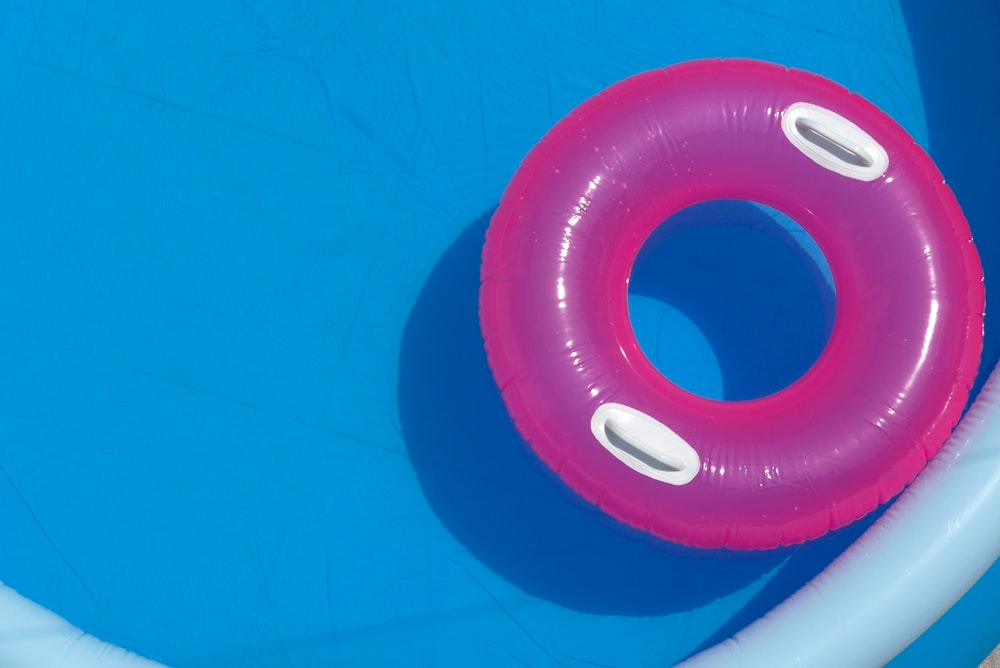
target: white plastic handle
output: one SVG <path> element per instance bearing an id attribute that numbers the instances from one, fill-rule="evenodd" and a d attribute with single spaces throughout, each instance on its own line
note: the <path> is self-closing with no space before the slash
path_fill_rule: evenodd
<path id="1" fill-rule="evenodd" d="M 816 163 L 827 169 L 850 178 L 865 181 L 872 181 L 882 176 L 888 168 L 889 162 L 887 152 L 878 142 L 853 122 L 830 110 L 807 102 L 799 102 L 789 106 L 782 116 L 782 129 L 787 139 L 799 150 Z"/>
<path id="2" fill-rule="evenodd" d="M 701 467 L 700 457 L 692 446 L 667 426 L 643 412 L 624 404 L 607 403 L 600 406 L 594 413 L 591 420 L 591 429 L 596 439 L 613 455 L 632 469 L 650 478 L 673 485 L 683 485 L 692 481 Z"/>

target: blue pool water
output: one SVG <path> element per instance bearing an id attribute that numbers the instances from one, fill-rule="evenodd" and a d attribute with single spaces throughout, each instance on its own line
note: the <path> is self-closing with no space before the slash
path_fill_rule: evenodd
<path id="1" fill-rule="evenodd" d="M 494 388 L 481 347 L 476 310 L 479 252 L 490 213 L 519 161 L 552 124 L 584 99 L 629 74 L 697 57 L 750 56 L 816 71 L 864 95 L 898 120 L 935 158 L 969 217 L 985 266 L 988 297 L 984 370 L 999 357 L 1000 229 L 993 221 L 999 141 L 989 121 L 1000 104 L 1000 66 L 993 53 L 1000 12 L 996 2 L 921 3 L 869 0 L 649 2 L 363 3 L 265 0 L 152 3 L 38 0 L 6 6 L 0 26 L 0 355 L 0 580 L 89 632 L 177 667 L 438 665 L 665 666 L 734 633 L 778 603 L 843 551 L 872 519 L 795 549 L 740 555 L 683 550 L 623 528 L 579 501 L 525 451 Z M 772 391 L 805 370 L 825 340 L 832 298 L 815 255 L 785 225 L 739 208 L 703 225 L 639 264 L 644 288 L 633 291 L 633 317 L 647 351 L 700 392 L 736 398 Z M 1000 638 L 1000 567 L 995 567 L 948 615 L 893 663 L 893 667 L 975 666 Z M 721 248 L 730 255 L 702 280 L 679 271 L 654 260 L 709 255 Z M 719 304 L 734 319 L 717 321 L 706 304 Z M 761 314 L 781 324 L 769 337 Z"/>

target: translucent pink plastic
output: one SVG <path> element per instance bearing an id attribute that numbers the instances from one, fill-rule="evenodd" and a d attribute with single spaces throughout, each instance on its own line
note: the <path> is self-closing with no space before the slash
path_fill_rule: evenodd
<path id="1" fill-rule="evenodd" d="M 862 98 L 819 76 L 757 61 L 695 61 L 634 76 L 596 95 L 559 122 L 527 156 L 509 185 L 489 227 L 483 256 L 480 318 L 490 365 L 516 426 L 540 458 L 578 493 L 620 520 L 672 541 L 707 548 L 758 549 L 803 542 L 858 519 L 901 491 L 939 449 L 961 415 L 981 355 L 984 295 L 980 261 L 962 212 L 932 161 L 896 123 Z M 817 242 L 832 269 L 837 298 L 836 319 L 828 345 L 814 366 L 797 382 L 772 396 L 745 402 L 723 402 L 695 396 L 665 379 L 643 354 L 632 330 L 627 307 L 628 277 L 642 243 L 667 217 L 690 205 L 714 199 L 744 199 L 771 206 L 796 220 Z M 688 485 L 669 484 L 644 476 L 620 462 L 593 437 L 590 420 L 598 406 L 608 402 L 627 404 L 665 424 L 696 449 L 702 467 Z M 780 127 L 784 111 L 797 102 L 813 103 L 849 119 L 885 148 L 890 162 L 883 176 L 868 182 L 842 176 L 814 162 L 788 140 Z"/>

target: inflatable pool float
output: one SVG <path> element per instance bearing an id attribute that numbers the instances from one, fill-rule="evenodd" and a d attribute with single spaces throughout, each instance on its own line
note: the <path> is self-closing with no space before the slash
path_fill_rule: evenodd
<path id="1" fill-rule="evenodd" d="M 961 210 L 931 160 L 896 123 L 862 98 L 819 76 L 754 60 L 689 62 L 631 77 L 586 102 L 553 128 L 521 164 L 491 221 L 483 254 L 480 315 L 489 362 L 515 424 L 540 458 L 578 493 L 622 521 L 672 541 L 704 548 L 759 549 L 799 543 L 850 523 L 897 495 L 937 452 L 959 418 L 977 370 L 982 344 L 984 292 L 979 258 Z M 720 199 L 748 200 L 773 207 L 797 221 L 816 241 L 830 264 L 836 290 L 836 320 L 826 350 L 800 380 L 773 395 L 744 402 L 715 401 L 688 393 L 660 374 L 643 354 L 632 331 L 627 304 L 629 273 L 644 240 L 666 219 L 689 206 Z"/>

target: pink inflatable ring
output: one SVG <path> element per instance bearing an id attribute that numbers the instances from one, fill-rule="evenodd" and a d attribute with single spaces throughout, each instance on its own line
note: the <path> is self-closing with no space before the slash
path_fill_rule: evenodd
<path id="1" fill-rule="evenodd" d="M 596 95 L 559 122 L 527 156 L 509 185 L 489 227 L 483 256 L 480 316 L 489 363 L 518 429 L 540 458 L 578 493 L 620 520 L 671 541 L 707 548 L 758 549 L 798 543 L 852 522 L 900 492 L 939 449 L 963 411 L 981 354 L 984 294 L 980 261 L 962 212 L 932 161 L 897 124 L 864 99 L 819 76 L 755 61 L 696 61 L 634 76 Z M 837 298 L 835 322 L 826 349 L 805 376 L 777 394 L 745 402 L 723 402 L 693 395 L 664 378 L 643 354 L 632 330 L 626 300 L 630 272 L 642 243 L 667 217 L 691 205 L 717 199 L 749 200 L 773 207 L 794 219 L 815 239 L 831 267 Z"/>

